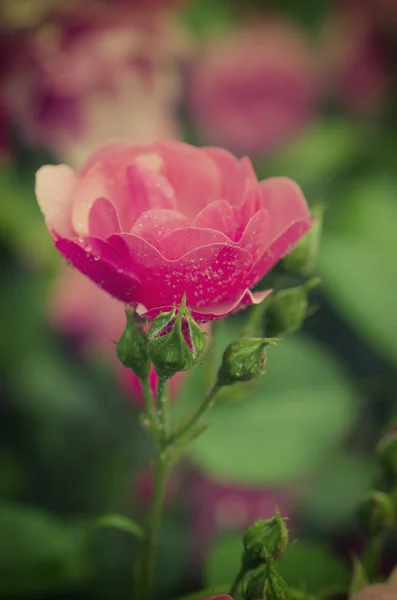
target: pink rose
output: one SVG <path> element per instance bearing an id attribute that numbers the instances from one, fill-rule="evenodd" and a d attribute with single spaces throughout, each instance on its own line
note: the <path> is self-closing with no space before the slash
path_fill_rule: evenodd
<path id="1" fill-rule="evenodd" d="M 122 366 L 117 359 L 114 342 L 118 340 L 123 331 L 125 324 L 124 305 L 107 294 L 76 270 L 65 267 L 55 281 L 48 298 L 48 308 L 47 313 L 54 328 L 61 332 L 71 336 L 80 342 L 80 346 L 86 354 L 91 355 L 99 353 L 106 357 L 114 367 L 117 376 L 124 387 L 139 405 L 143 405 L 143 399 L 141 386 L 139 378 L 131 371 Z M 170 381 L 170 399 L 175 399 L 187 373 L 178 373 Z M 152 390 L 155 394 L 158 379 L 153 368 L 149 378 Z"/>
<path id="2" fill-rule="evenodd" d="M 200 321 L 217 319 L 248 304 L 261 301 L 270 291 L 251 293 L 250 289 L 286 254 L 310 227 L 311 221 L 307 205 L 299 186 L 287 178 L 272 178 L 258 183 L 249 159 L 238 160 L 224 150 L 215 148 L 196 148 L 181 142 L 159 142 L 146 147 L 114 142 L 98 149 L 77 174 L 66 165 L 41 167 L 36 176 L 36 195 L 48 228 L 60 253 L 73 265 L 110 294 L 127 304 L 139 305 L 139 312 L 150 319 L 180 302 L 185 291 L 193 316 Z"/>
<path id="3" fill-rule="evenodd" d="M 25 35 L 24 46 L 14 59 L 14 65 L 3 87 L 8 112 L 26 140 L 33 147 L 40 146 L 50 150 L 61 160 L 73 165 L 79 165 L 98 146 L 110 138 L 128 137 L 136 143 L 148 143 L 157 139 L 178 137 L 179 132 L 174 112 L 181 93 L 179 66 L 187 51 L 188 44 L 185 34 L 168 13 L 153 6 L 146 10 L 132 2 L 105 4 L 102 10 L 73 11 L 66 16 L 48 19 L 42 24 Z"/>
<path id="4" fill-rule="evenodd" d="M 198 132 L 204 140 L 227 147 L 239 154 L 263 155 L 291 139 L 312 115 L 316 97 L 316 84 L 311 49 L 302 32 L 291 24 L 274 20 L 246 26 L 224 37 L 217 37 L 206 47 L 191 74 L 188 99 L 191 115 L 196 123 Z"/>

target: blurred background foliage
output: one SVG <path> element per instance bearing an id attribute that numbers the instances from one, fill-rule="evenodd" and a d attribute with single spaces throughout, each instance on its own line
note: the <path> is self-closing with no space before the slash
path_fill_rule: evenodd
<path id="1" fill-rule="evenodd" d="M 396 410 L 397 400 L 397 197 L 397 5 L 392 0 L 281 0 L 187 0 L 183 1 L 95 0 L 0 0 L 0 171 L 1 323 L 0 365 L 3 385 L 0 412 L 0 598 L 129 598 L 136 541 L 129 535 L 113 529 L 92 529 L 91 522 L 105 512 L 141 518 L 149 495 L 151 446 L 139 426 L 139 389 L 115 368 L 111 339 L 121 333 L 122 305 L 111 324 L 100 311 L 101 299 L 88 296 L 76 279 L 66 295 L 59 286 L 68 275 L 49 238 L 34 197 L 34 173 L 41 164 L 63 162 L 77 166 L 93 147 L 111 137 L 127 136 L 139 143 L 170 137 L 194 143 L 216 144 L 251 157 L 259 177 L 286 175 L 298 181 L 311 205 L 321 200 L 326 210 L 317 268 L 323 284 L 312 295 L 313 312 L 300 333 L 288 336 L 268 353 L 268 371 L 255 389 L 243 386 L 237 396 L 224 393 L 208 417 L 209 427 L 171 477 L 158 566 L 158 597 L 175 597 L 204 586 L 226 584 L 237 571 L 243 529 L 256 518 L 272 516 L 276 505 L 289 517 L 292 536 L 302 540 L 284 556 L 280 572 L 290 581 L 316 594 L 347 589 L 349 557 L 362 543 L 353 514 L 358 501 L 370 486 L 374 446 Z M 175 414 L 197 403 L 225 346 L 242 332 L 246 317 L 244 312 L 214 325 L 215 350 L 207 364 L 197 365 L 175 395 Z M 397 551 L 397 536 L 390 536 L 388 552 Z"/>

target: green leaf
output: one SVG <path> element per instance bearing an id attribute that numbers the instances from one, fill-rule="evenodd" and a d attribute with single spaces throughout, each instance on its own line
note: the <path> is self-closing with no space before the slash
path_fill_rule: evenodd
<path id="1" fill-rule="evenodd" d="M 349 321 L 370 343 L 392 363 L 397 364 L 397 329 L 396 322 L 397 284 L 397 272 L 395 264 L 397 253 L 397 239 L 395 233 L 395 225 L 397 221 L 397 205 L 395 201 L 395 183 L 382 180 L 369 180 L 352 189 L 347 189 L 342 200 L 338 218 L 333 229 L 325 233 L 321 242 L 318 268 L 323 280 L 323 289 L 338 309 Z"/>
<path id="2" fill-rule="evenodd" d="M 353 572 L 352 579 L 349 590 L 349 597 L 353 596 L 357 594 L 364 588 L 369 585 L 369 580 L 364 568 L 364 567 L 358 557 L 354 556 L 352 561 L 353 563 Z"/>
<path id="3" fill-rule="evenodd" d="M 357 403 L 355 395 L 335 360 L 319 345 L 300 334 L 284 341 L 268 352 L 267 373 L 260 379 L 256 388 L 230 386 L 225 393 L 230 396 L 237 389 L 238 393 L 245 390 L 243 402 L 222 402 L 222 397 L 202 419 L 209 424 L 208 429 L 190 446 L 189 453 L 191 460 L 214 477 L 242 483 L 275 484 L 301 476 L 321 467 L 329 453 L 336 449 L 350 429 L 355 418 Z M 196 367 L 177 411 L 189 409 L 199 401 L 203 392 L 202 370 Z M 239 332 L 230 326 L 219 330 L 217 355 L 232 339 L 237 339 Z"/>
<path id="4" fill-rule="evenodd" d="M 347 590 L 349 582 L 349 571 L 346 565 L 328 548 L 323 544 L 307 541 L 298 540 L 295 544 L 291 544 L 281 559 L 277 562 L 276 569 L 279 574 L 286 580 L 289 585 L 302 589 L 310 593 L 320 595 L 328 593 L 343 592 Z"/>
<path id="5" fill-rule="evenodd" d="M 113 514 L 108 515 L 104 515 L 95 520 L 92 526 L 95 530 L 97 528 L 108 527 L 116 529 L 133 535 L 139 539 L 143 539 L 145 534 L 143 528 L 137 523 L 133 520 L 128 517 L 121 515 Z"/>
<path id="6" fill-rule="evenodd" d="M 0 508 L 0 595 L 43 592 L 60 587 L 75 584 L 83 579 L 86 567 L 83 552 L 82 536 L 72 528 L 65 525 L 48 514 L 35 508 L 12 505 L 1 503 Z"/>

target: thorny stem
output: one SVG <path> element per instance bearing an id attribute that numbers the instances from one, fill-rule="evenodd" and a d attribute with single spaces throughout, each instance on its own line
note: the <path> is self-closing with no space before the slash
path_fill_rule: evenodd
<path id="1" fill-rule="evenodd" d="M 146 379 L 141 379 L 141 382 L 146 411 L 149 417 L 151 422 L 158 428 L 158 420 L 152 392 L 150 386 L 149 379 L 149 375 Z"/>
<path id="2" fill-rule="evenodd" d="M 217 393 L 218 393 L 222 386 L 216 381 L 212 387 L 207 393 L 202 402 L 198 406 L 191 416 L 187 421 L 181 423 L 179 427 L 177 426 L 170 439 L 170 444 L 181 437 L 197 423 L 204 412 L 212 406 L 215 397 Z"/>

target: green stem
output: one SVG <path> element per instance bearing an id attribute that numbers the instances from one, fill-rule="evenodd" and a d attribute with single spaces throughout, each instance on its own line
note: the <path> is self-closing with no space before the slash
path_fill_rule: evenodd
<path id="1" fill-rule="evenodd" d="M 245 573 L 245 571 L 243 567 L 241 567 L 236 576 L 232 585 L 230 589 L 229 595 L 233 598 L 236 593 L 237 593 L 240 586 L 243 580 Z"/>
<path id="2" fill-rule="evenodd" d="M 164 378 L 159 378 L 157 387 L 156 400 L 157 408 L 157 412 L 159 419 L 161 438 L 165 443 L 169 437 L 170 419 L 170 405 L 169 400 L 167 397 L 167 384 L 168 380 Z"/>
<path id="3" fill-rule="evenodd" d="M 368 543 L 368 545 L 362 560 L 365 571 L 370 581 L 371 582 L 375 580 L 378 574 L 378 568 L 381 555 L 383 549 L 384 535 L 380 534 L 371 538 Z"/>
<path id="4" fill-rule="evenodd" d="M 189 419 L 181 422 L 179 426 L 177 425 L 170 440 L 170 444 L 181 437 L 197 423 L 203 413 L 213 405 L 214 399 L 216 395 L 222 386 L 215 382 L 211 389 L 207 393 L 203 400 L 198 406 Z"/>
<path id="5" fill-rule="evenodd" d="M 152 592 L 154 581 L 156 563 L 162 514 L 162 509 L 167 477 L 167 465 L 164 459 L 163 454 L 160 449 L 156 458 L 154 477 L 154 487 L 149 509 L 147 527 L 147 536 L 146 545 L 142 559 L 142 570 L 139 593 L 135 596 L 141 600 L 149 600 Z"/>
<path id="6" fill-rule="evenodd" d="M 158 420 L 152 392 L 150 387 L 149 376 L 145 379 L 141 379 L 141 382 L 144 399 L 146 411 L 151 421 L 157 428 L 158 426 Z"/>

